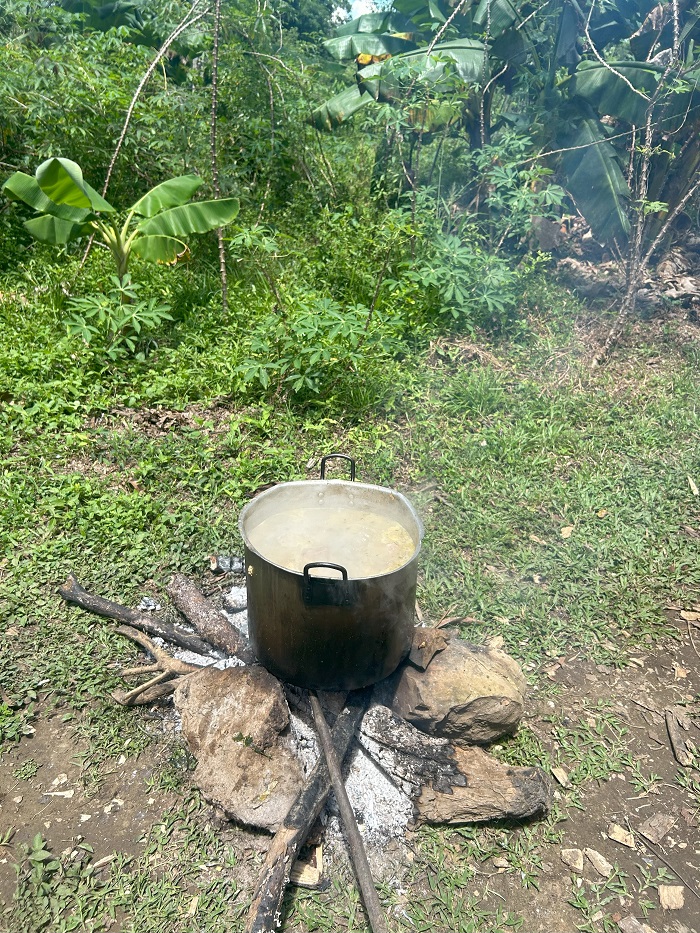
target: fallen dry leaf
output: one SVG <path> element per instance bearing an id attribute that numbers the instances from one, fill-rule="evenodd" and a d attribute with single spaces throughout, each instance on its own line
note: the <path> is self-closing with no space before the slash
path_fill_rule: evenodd
<path id="1" fill-rule="evenodd" d="M 562 538 L 566 539 L 570 538 L 572 533 L 574 529 L 574 526 L 565 526 L 560 530 L 560 534 Z"/>
<path id="2" fill-rule="evenodd" d="M 676 818 L 670 814 L 660 813 L 656 813 L 642 823 L 639 827 L 639 832 L 647 839 L 654 844 L 658 844 L 675 824 Z"/>
<path id="3" fill-rule="evenodd" d="M 689 669 L 683 668 L 678 664 L 674 662 L 673 666 L 674 672 L 674 679 L 677 680 L 686 678 L 689 672 Z"/>
<path id="4" fill-rule="evenodd" d="M 700 496 L 700 490 L 690 475 L 688 473 L 687 477 L 688 481 L 691 491 L 694 496 Z"/>
<path id="5" fill-rule="evenodd" d="M 597 517 L 602 518 L 603 518 L 609 514 L 608 510 L 603 508 L 597 511 Z"/>
<path id="6" fill-rule="evenodd" d="M 680 617 L 684 620 L 690 622 L 700 622 L 700 612 L 687 610 L 682 610 L 680 613 Z"/>

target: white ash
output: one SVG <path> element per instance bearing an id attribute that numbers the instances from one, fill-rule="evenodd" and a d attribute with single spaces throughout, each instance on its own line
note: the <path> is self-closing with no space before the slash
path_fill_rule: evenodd
<path id="1" fill-rule="evenodd" d="M 249 637 L 248 617 L 247 608 L 247 594 L 245 586 L 233 586 L 223 598 L 223 607 L 222 611 L 227 620 L 232 624 L 247 638 Z"/>
<path id="2" fill-rule="evenodd" d="M 401 838 L 413 816 L 413 806 L 410 798 L 397 787 L 365 752 L 360 746 L 354 746 L 343 768 L 346 792 L 355 813 L 361 835 L 368 846 L 380 847 L 390 839 Z M 319 758 L 319 747 L 315 733 L 311 726 L 295 714 L 290 714 L 290 731 L 294 749 L 302 765 L 305 775 L 311 771 Z M 331 794 L 327 805 L 320 819 L 326 826 L 326 843 L 330 846 L 345 847 L 335 796 Z"/>
<path id="3" fill-rule="evenodd" d="M 171 655 L 178 660 L 191 664 L 203 667 L 212 666 L 218 669 L 225 669 L 237 666 L 244 666 L 244 662 L 236 657 L 230 656 L 223 656 L 221 652 L 218 652 L 213 649 L 206 656 L 187 649 L 173 646 L 159 637 L 155 636 L 151 639 L 156 645 L 166 648 Z"/>
<path id="4" fill-rule="evenodd" d="M 359 745 L 355 745 L 343 767 L 346 791 L 356 816 L 360 832 L 367 847 L 379 850 L 390 840 L 403 838 L 406 829 L 414 814 L 412 802 L 408 795 L 399 789 Z M 289 745 L 300 761 L 305 776 L 309 774 L 318 760 L 320 751 L 314 728 L 294 712 L 290 712 Z M 224 597 L 222 614 L 248 638 L 247 593 L 244 585 L 232 587 Z M 339 853 L 346 848 L 335 797 L 331 791 L 328 802 L 321 815 L 321 821 L 325 827 L 325 838 L 328 848 Z M 226 657 L 214 650 L 207 655 L 168 646 L 177 659 L 200 666 L 211 665 L 219 669 L 243 665 L 237 657 Z M 176 713 L 175 731 L 179 731 L 179 717 Z M 164 645 L 162 639 L 154 638 L 155 644 Z"/>
<path id="5" fill-rule="evenodd" d="M 152 598 L 147 596 L 143 596 L 137 608 L 141 612 L 156 612 L 162 610 L 162 605 Z"/>

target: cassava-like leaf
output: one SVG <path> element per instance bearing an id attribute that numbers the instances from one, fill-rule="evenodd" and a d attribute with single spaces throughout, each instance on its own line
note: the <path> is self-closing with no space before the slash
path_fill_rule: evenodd
<path id="1" fill-rule="evenodd" d="M 35 176 L 41 190 L 55 203 L 75 207 L 107 212 L 114 212 L 115 208 L 110 204 L 84 180 L 81 168 L 78 164 L 67 159 L 54 157 L 43 162 L 36 170 Z"/>
<path id="2" fill-rule="evenodd" d="M 579 210 L 589 224 L 593 233 L 600 241 L 623 248 L 629 237 L 630 225 L 627 213 L 630 193 L 612 145 L 607 139 L 602 127 L 593 114 L 589 112 L 581 118 L 561 141 L 562 145 L 571 149 L 563 155 L 561 182 L 573 198 Z"/>
<path id="3" fill-rule="evenodd" d="M 174 178 L 155 186 L 129 209 L 143 217 L 149 218 L 163 210 L 183 205 L 189 200 L 202 184 L 202 179 L 194 175 L 187 175 Z"/>
<path id="4" fill-rule="evenodd" d="M 89 209 L 72 207 L 65 205 L 59 205 L 52 201 L 41 189 L 35 178 L 24 173 L 17 171 L 3 185 L 2 190 L 8 198 L 20 200 L 38 212 L 50 214 L 61 219 L 76 222 L 82 222 L 95 216 Z"/>
<path id="5" fill-rule="evenodd" d="M 50 215 L 46 214 L 26 221 L 24 225 L 35 239 L 53 245 L 63 245 L 84 235 L 91 231 L 91 226 L 73 222 Z"/>
<path id="6" fill-rule="evenodd" d="M 330 130 L 341 125 L 352 115 L 367 104 L 373 101 L 373 97 L 368 93 L 361 90 L 354 84 L 315 109 L 311 115 L 311 122 L 319 129 Z"/>
<path id="7" fill-rule="evenodd" d="M 164 211 L 141 222 L 137 228 L 142 235 L 151 236 L 179 237 L 194 233 L 204 233 L 230 223 L 237 215 L 239 208 L 239 200 L 231 198 L 187 204 Z"/>
<path id="8" fill-rule="evenodd" d="M 133 242 L 131 249 L 133 253 L 150 262 L 172 263 L 188 251 L 187 245 L 182 241 L 173 237 L 158 235 L 137 237 Z"/>

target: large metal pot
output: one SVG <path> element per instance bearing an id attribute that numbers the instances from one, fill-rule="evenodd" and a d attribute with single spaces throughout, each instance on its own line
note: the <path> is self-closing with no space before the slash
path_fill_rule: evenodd
<path id="1" fill-rule="evenodd" d="M 266 490 L 243 508 L 238 521 L 245 548 L 249 630 L 252 644 L 260 662 L 283 681 L 309 688 L 337 690 L 355 689 L 377 682 L 392 673 L 410 650 L 413 632 L 417 566 L 423 533 L 422 523 L 410 502 L 401 494 L 385 487 L 354 482 L 355 464 L 350 458 L 335 454 L 321 459 L 321 480 L 284 483 Z M 347 510 L 353 524 L 373 528 L 378 521 L 400 527 L 407 534 L 408 548 L 405 561 L 388 572 L 382 572 L 382 554 L 368 558 L 378 572 L 360 578 L 347 571 L 352 559 L 328 561 L 328 554 L 305 555 L 302 568 L 290 569 L 287 560 L 280 564 L 270 558 L 270 547 L 255 545 L 262 529 L 278 524 L 286 539 L 294 542 L 294 518 L 301 515 L 305 529 L 317 527 L 322 533 L 324 520 Z M 330 457 L 340 457 L 351 462 L 351 481 L 325 480 L 325 463 Z M 370 540 L 367 547 L 376 549 L 374 540 Z"/>

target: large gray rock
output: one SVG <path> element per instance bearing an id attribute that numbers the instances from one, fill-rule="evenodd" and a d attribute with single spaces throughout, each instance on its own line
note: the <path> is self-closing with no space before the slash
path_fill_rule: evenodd
<path id="1" fill-rule="evenodd" d="M 447 738 L 460 745 L 487 744 L 516 730 L 523 713 L 526 682 L 517 662 L 499 649 L 478 646 L 452 638 L 446 646 L 432 657 L 424 670 L 409 662 L 404 668 L 395 687 L 391 709 L 418 728 L 430 734 Z"/>
<path id="2" fill-rule="evenodd" d="M 188 677 L 175 691 L 174 700 L 182 718 L 182 730 L 190 750 L 198 761 L 193 780 L 207 799 L 221 807 L 229 818 L 244 824 L 274 831 L 287 813 L 304 781 L 297 758 L 279 736 L 289 724 L 289 710 L 280 682 L 263 668 L 256 666 L 220 670 L 209 668 Z"/>

